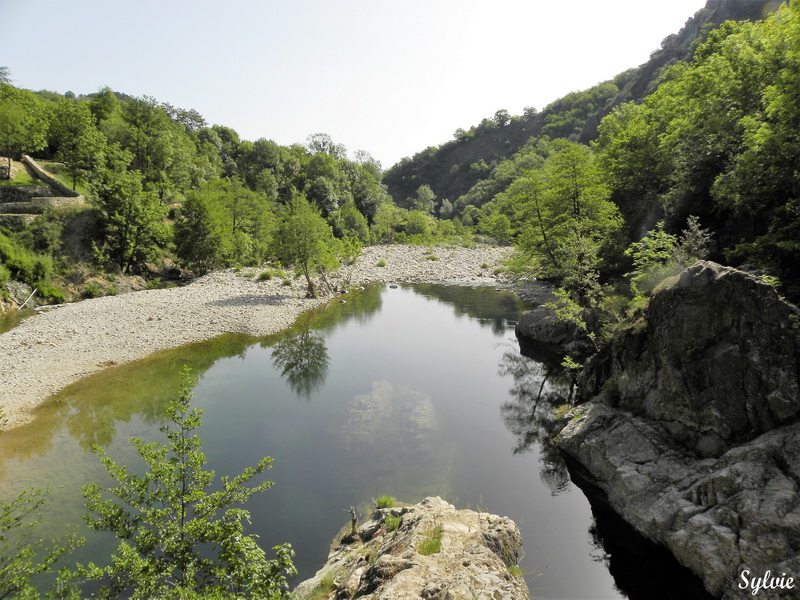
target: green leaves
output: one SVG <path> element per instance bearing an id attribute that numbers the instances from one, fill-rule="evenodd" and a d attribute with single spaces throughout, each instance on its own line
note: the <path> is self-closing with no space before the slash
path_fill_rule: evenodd
<path id="1" fill-rule="evenodd" d="M 614 243 L 614 237 L 622 225 L 622 219 L 615 204 L 609 200 L 610 192 L 604 183 L 590 150 L 583 146 L 558 139 L 553 145 L 554 151 L 545 163 L 543 169 L 529 172 L 511 184 L 505 194 L 510 201 L 520 228 L 517 238 L 517 251 L 514 258 L 516 266 L 536 276 L 556 279 L 582 302 L 587 301 L 597 294 L 598 274 L 605 249 Z"/>
<path id="2" fill-rule="evenodd" d="M 338 241 L 334 238 L 332 230 L 316 209 L 302 195 L 292 199 L 286 207 L 274 237 L 274 253 L 284 265 L 294 264 L 298 272 L 305 276 L 308 286 L 308 296 L 317 297 L 316 288 L 311 278 L 314 273 L 338 267 L 337 253 L 338 249 Z"/>
<path id="3" fill-rule="evenodd" d="M 249 514 L 245 509 L 231 507 L 272 486 L 272 482 L 266 481 L 250 486 L 251 481 L 271 466 L 272 458 L 266 457 L 233 478 L 221 477 L 221 489 L 208 493 L 215 472 L 205 469 L 206 462 L 201 439 L 193 432 L 202 424 L 202 411 L 191 406 L 192 390 L 197 381 L 184 371 L 185 385 L 168 409 L 171 424 L 161 428 L 167 439 L 167 444 L 130 439 L 147 468 L 143 475 L 138 475 L 117 464 L 99 447 L 94 448 L 109 474 L 119 484 L 106 491 L 95 483 L 84 487 L 88 511 L 87 522 L 95 530 L 110 531 L 121 540 L 109 566 L 79 567 L 78 574 L 87 579 L 100 581 L 103 585 L 97 595 L 102 598 L 114 598 L 124 595 L 138 598 L 231 595 L 246 598 L 287 598 L 286 576 L 294 574 L 293 553 L 288 545 L 276 547 L 276 559 L 269 560 L 253 538 L 244 534 L 244 524 L 249 521 Z"/>

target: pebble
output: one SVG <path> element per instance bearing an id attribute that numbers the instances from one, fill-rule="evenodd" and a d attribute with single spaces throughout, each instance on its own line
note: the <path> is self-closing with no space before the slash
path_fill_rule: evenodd
<path id="1" fill-rule="evenodd" d="M 265 336 L 289 327 L 302 312 L 326 302 L 327 298 L 305 299 L 305 285 L 283 286 L 280 277 L 265 281 L 240 276 L 230 269 L 211 273 L 183 287 L 135 292 L 86 300 L 41 312 L 24 320 L 18 327 L 0 335 L 0 347 L 5 349 L 0 358 L 0 402 L 10 428 L 31 421 L 30 411 L 50 396 L 71 383 L 113 364 L 123 364 L 143 358 L 155 352 L 213 338 L 226 333 L 241 333 L 256 336 Z M 467 248 L 457 247 L 384 246 L 366 248 L 354 265 L 345 266 L 328 277 L 333 285 L 347 289 L 374 282 L 453 282 L 462 283 L 495 281 L 493 272 L 508 255 L 509 249 L 486 247 Z M 432 254 L 438 257 L 436 261 L 426 258 Z"/>

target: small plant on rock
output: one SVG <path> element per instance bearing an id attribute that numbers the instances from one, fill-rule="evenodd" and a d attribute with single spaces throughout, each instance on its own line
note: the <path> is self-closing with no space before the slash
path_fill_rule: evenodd
<path id="1" fill-rule="evenodd" d="M 442 533 L 443 532 L 441 526 L 436 526 L 433 528 L 422 533 L 422 538 L 417 545 L 417 550 L 421 555 L 428 556 L 438 553 L 441 549 Z"/>
<path id="2" fill-rule="evenodd" d="M 384 526 L 387 532 L 392 532 L 398 529 L 401 521 L 401 517 L 394 515 L 388 515 L 384 521 Z"/>
<path id="3" fill-rule="evenodd" d="M 376 501 L 376 508 L 380 509 L 385 508 L 390 508 L 394 507 L 396 500 L 395 498 L 389 495 L 380 495 Z"/>

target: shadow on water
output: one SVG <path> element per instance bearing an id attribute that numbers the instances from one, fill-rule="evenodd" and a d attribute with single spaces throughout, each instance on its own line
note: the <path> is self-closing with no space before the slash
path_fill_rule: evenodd
<path id="1" fill-rule="evenodd" d="M 481 325 L 490 327 L 496 335 L 504 335 L 507 330 L 515 325 L 516 321 L 508 319 L 509 314 L 516 314 L 525 309 L 526 304 L 514 294 L 507 291 L 501 292 L 491 285 L 480 285 L 467 287 L 460 285 L 426 284 L 414 284 L 409 287 L 426 297 L 434 298 L 442 302 L 453 306 L 456 316 L 468 316 L 478 321 Z"/>
<path id="2" fill-rule="evenodd" d="M 566 463 L 572 480 L 584 493 L 589 501 L 593 517 L 593 524 L 589 531 L 593 544 L 604 551 L 603 561 L 614 579 L 616 586 L 632 600 L 671 600 L 678 598 L 689 600 L 714 600 L 714 596 L 706 591 L 699 577 L 678 562 L 668 549 L 645 538 L 623 519 L 609 506 L 604 493 L 591 482 L 591 477 L 580 464 L 566 456 Z"/>
<path id="3" fill-rule="evenodd" d="M 499 366 L 499 373 L 504 376 L 511 376 L 514 383 L 509 392 L 512 400 L 502 405 L 501 412 L 505 425 L 517 437 L 517 445 L 513 451 L 515 455 L 529 452 L 534 444 L 538 444 L 541 465 L 540 477 L 549 487 L 554 496 L 569 488 L 570 479 L 562 456 L 553 440 L 563 426 L 563 421 L 556 416 L 570 407 L 566 404 L 569 393 L 570 381 L 561 368 L 548 366 L 521 355 L 512 349 L 503 354 Z"/>
<path id="4" fill-rule="evenodd" d="M 517 437 L 518 445 L 514 450 L 514 454 L 527 452 L 538 443 L 541 463 L 540 477 L 550 488 L 553 495 L 561 493 L 574 483 L 582 490 L 589 501 L 593 518 L 588 534 L 596 550 L 593 554 L 595 560 L 606 564 L 617 588 L 631 600 L 670 600 L 676 598 L 691 600 L 713 600 L 699 578 L 687 568 L 681 565 L 667 549 L 646 539 L 616 513 L 608 504 L 603 492 L 592 483 L 591 477 L 581 465 L 559 451 L 554 440 L 565 424 L 565 419 L 558 417 L 571 407 L 567 404 L 571 378 L 564 373 L 564 369 L 552 364 L 548 365 L 511 350 L 503 354 L 499 364 L 500 374 L 512 376 L 514 384 L 509 392 L 512 400 L 500 407 L 506 427 Z"/>

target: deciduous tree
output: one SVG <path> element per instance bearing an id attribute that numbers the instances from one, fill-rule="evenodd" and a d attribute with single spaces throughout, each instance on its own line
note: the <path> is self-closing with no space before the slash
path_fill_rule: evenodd
<path id="1" fill-rule="evenodd" d="M 249 520 L 248 510 L 231 507 L 272 486 L 272 482 L 264 481 L 249 488 L 249 483 L 271 466 L 272 458 L 266 457 L 234 478 L 222 477 L 217 490 L 210 493 L 215 472 L 204 469 L 207 462 L 200 438 L 193 432 L 202 424 L 202 411 L 191 406 L 192 390 L 197 381 L 184 372 L 185 385 L 168 409 L 170 424 L 160 428 L 167 438 L 167 444 L 145 442 L 135 437 L 130 440 L 148 469 L 143 475 L 138 475 L 117 463 L 98 446 L 94 448 L 116 485 L 108 490 L 97 484 L 85 486 L 89 527 L 99 531 L 111 531 L 120 541 L 110 565 L 82 567 L 78 574 L 103 584 L 96 596 L 103 598 L 182 598 L 186 597 L 289 598 L 286 577 L 296 572 L 292 562 L 293 552 L 288 544 L 275 546 L 276 558 L 270 560 L 254 538 L 245 532 L 245 525 Z"/>

